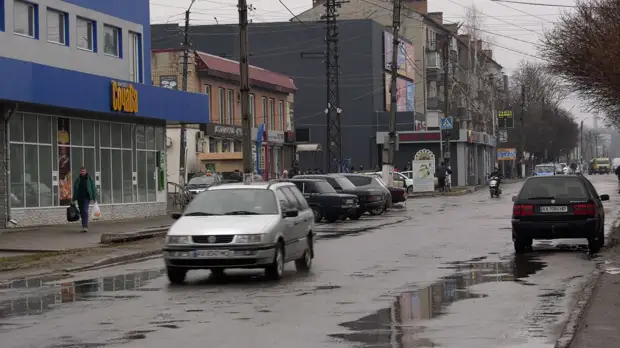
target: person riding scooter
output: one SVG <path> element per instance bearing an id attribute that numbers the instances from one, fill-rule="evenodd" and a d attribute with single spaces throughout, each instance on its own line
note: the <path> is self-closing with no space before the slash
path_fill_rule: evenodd
<path id="1" fill-rule="evenodd" d="M 493 196 L 499 197 L 502 191 L 501 190 L 501 184 L 502 174 L 497 167 L 488 176 L 490 187 L 491 197 L 495 197 Z M 495 179 L 496 183 L 494 186 L 493 180 Z"/>

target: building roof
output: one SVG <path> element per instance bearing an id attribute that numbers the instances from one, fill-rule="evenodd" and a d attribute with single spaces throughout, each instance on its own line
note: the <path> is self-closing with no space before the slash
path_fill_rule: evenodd
<path id="1" fill-rule="evenodd" d="M 194 51 L 196 59 L 196 66 L 197 70 L 207 70 L 209 74 L 221 78 L 231 80 L 238 80 L 240 77 L 239 62 L 200 51 Z M 291 78 L 285 75 L 254 66 L 249 65 L 249 75 L 250 83 L 255 86 L 284 93 L 293 93 L 297 90 L 296 86 Z M 182 49 L 153 49 L 152 53 L 171 52 L 181 52 Z"/>
<path id="2" fill-rule="evenodd" d="M 249 70 L 249 77 L 252 83 L 262 83 L 274 86 L 275 87 L 280 91 L 292 93 L 297 89 L 293 81 L 290 77 L 258 67 L 250 65 Z M 207 69 L 239 77 L 240 73 L 239 68 L 239 62 L 225 58 L 203 52 L 195 51 L 196 56 L 206 65 Z M 277 88 L 277 87 L 281 87 L 282 89 Z"/>

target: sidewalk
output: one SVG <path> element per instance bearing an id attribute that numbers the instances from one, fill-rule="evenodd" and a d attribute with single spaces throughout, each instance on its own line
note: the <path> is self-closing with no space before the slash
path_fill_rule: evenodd
<path id="1" fill-rule="evenodd" d="M 422 198 L 434 197 L 451 196 L 459 196 L 464 195 L 484 189 L 487 187 L 487 183 L 479 185 L 471 186 L 461 186 L 453 187 L 451 191 L 447 192 L 441 192 L 437 191 L 416 193 L 409 195 L 408 196 L 409 199 Z M 520 179 L 505 179 L 502 184 L 503 185 L 517 183 L 524 180 Z"/>
<path id="2" fill-rule="evenodd" d="M 87 233 L 82 233 L 79 223 L 22 228 L 0 229 L 0 253 L 58 252 L 73 249 L 91 248 L 101 246 L 102 236 L 109 235 L 127 234 L 142 231 L 164 229 L 171 225 L 173 220 L 168 215 L 147 218 L 96 222 L 91 222 Z"/>
<path id="3" fill-rule="evenodd" d="M 605 264 L 601 266 L 604 271 L 595 288 L 590 299 L 589 305 L 582 317 L 574 339 L 569 346 L 570 348 L 617 347 L 620 339 L 620 245 L 616 245 L 604 254 Z"/>

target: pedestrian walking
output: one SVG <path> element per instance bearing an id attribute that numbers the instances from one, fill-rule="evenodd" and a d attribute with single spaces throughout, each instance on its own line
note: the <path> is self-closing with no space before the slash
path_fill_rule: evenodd
<path id="1" fill-rule="evenodd" d="M 90 202 L 92 201 L 96 202 L 97 198 L 97 189 L 94 180 L 89 175 L 85 168 L 81 166 L 79 177 L 75 181 L 73 185 L 73 194 L 72 201 L 77 203 L 78 210 L 79 209 L 82 227 L 82 232 L 87 232 L 88 227 L 89 207 Z"/>

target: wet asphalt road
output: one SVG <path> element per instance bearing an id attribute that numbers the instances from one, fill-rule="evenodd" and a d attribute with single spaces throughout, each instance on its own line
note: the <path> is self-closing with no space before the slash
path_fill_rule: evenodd
<path id="1" fill-rule="evenodd" d="M 410 348 L 417 347 L 500 348 L 541 348 L 552 347 L 573 304 L 575 295 L 601 258 L 588 256 L 581 240 L 566 240 L 553 243 L 536 243 L 534 253 L 515 257 L 510 236 L 511 197 L 521 184 L 505 185 L 503 198 L 491 200 L 486 190 L 465 196 L 421 199 L 409 201 L 406 213 L 411 220 L 378 229 L 318 241 L 313 271 L 308 275 L 298 274 L 290 264 L 283 280 L 278 283 L 266 282 L 257 271 L 236 271 L 220 282 L 210 279 L 208 271 L 189 272 L 189 285 L 169 286 L 160 259 L 78 274 L 74 279 L 42 284 L 38 279 L 13 284 L 13 288 L 0 290 L 0 340 L 2 348 L 119 347 L 295 347 L 299 348 L 338 347 Z M 590 176 L 600 194 L 609 193 L 613 199 L 606 203 L 608 231 L 616 219 L 616 208 L 620 202 L 616 180 L 613 176 Z"/>

